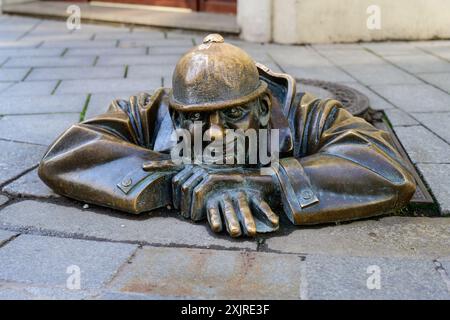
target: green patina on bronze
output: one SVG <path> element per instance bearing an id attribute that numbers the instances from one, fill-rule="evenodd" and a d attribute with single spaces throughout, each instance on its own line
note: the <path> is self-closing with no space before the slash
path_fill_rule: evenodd
<path id="1" fill-rule="evenodd" d="M 293 224 L 302 225 L 344 221 L 384 214 L 404 207 L 414 193 L 416 184 L 387 132 L 379 130 L 364 120 L 353 116 L 343 108 L 340 102 L 332 99 L 320 100 L 307 93 L 296 91 L 295 81 L 291 76 L 273 72 L 261 64 L 256 64 L 243 50 L 224 42 L 220 35 L 209 35 L 200 46 L 195 47 L 181 58 L 175 69 L 173 77 L 173 89 L 161 88 L 152 95 L 142 93 L 125 100 L 114 100 L 106 113 L 72 126 L 50 146 L 39 167 L 39 175 L 44 182 L 58 193 L 79 200 L 136 214 L 167 206 L 173 206 L 185 217 L 196 221 L 207 218 L 212 230 L 219 232 L 225 229 L 231 236 L 250 235 L 278 230 L 280 213 L 286 215 Z M 226 129 L 279 129 L 280 165 L 272 170 L 272 175 L 260 175 L 260 166 L 216 165 L 176 165 L 171 161 L 169 135 L 177 128 L 191 130 L 194 121 L 201 121 L 210 138 L 223 137 Z"/>

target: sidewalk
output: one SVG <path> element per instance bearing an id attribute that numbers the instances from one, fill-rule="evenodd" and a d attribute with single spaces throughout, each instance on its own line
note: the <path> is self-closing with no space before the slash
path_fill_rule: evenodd
<path id="1" fill-rule="evenodd" d="M 171 74 L 178 57 L 203 39 L 203 35 L 145 29 L 83 24 L 81 30 L 69 31 L 64 22 L 0 15 L 0 194 L 0 298 L 26 299 L 49 298 L 94 299 L 207 298 L 370 299 L 450 299 L 450 219 L 444 215 L 450 215 L 450 41 L 375 43 L 302 46 L 261 45 L 228 39 L 274 70 L 287 72 L 296 77 L 331 81 L 345 84 L 367 94 L 373 108 L 385 110 L 396 133 L 434 195 L 440 207 L 441 217 L 422 217 L 420 210 L 413 216 L 383 217 L 334 226 L 300 228 L 284 225 L 277 235 L 251 239 L 233 240 L 223 235 L 213 234 L 205 223 L 191 223 L 174 213 L 156 212 L 136 217 L 62 198 L 47 188 L 37 177 L 36 168 L 47 146 L 70 124 L 104 112 L 112 99 L 171 85 Z M 369 289 L 367 284 L 373 272 L 380 274 L 381 289 Z M 78 269 L 81 273 L 80 290 L 69 286 Z"/>

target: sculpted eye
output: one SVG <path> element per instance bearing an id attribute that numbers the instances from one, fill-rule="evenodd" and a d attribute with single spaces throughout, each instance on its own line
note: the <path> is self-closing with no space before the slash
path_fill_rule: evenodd
<path id="1" fill-rule="evenodd" d="M 244 110 L 240 107 L 234 107 L 224 111 L 223 110 L 223 114 L 227 117 L 231 119 L 239 119 L 245 114 Z"/>

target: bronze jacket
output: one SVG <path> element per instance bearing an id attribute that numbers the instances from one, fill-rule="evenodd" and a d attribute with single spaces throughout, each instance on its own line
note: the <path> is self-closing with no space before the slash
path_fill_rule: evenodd
<path id="1" fill-rule="evenodd" d="M 415 190 L 414 178 L 403 165 L 401 158 L 392 145 L 388 133 L 378 130 L 362 119 L 353 116 L 344 109 L 338 101 L 317 99 L 308 94 L 295 94 L 295 81 L 290 76 L 273 74 L 259 66 L 262 78 L 268 82 L 273 95 L 273 106 L 271 126 L 280 129 L 282 158 L 277 176 L 280 187 L 284 212 L 294 224 L 308 224 L 346 220 L 381 214 L 403 206 L 408 203 Z M 168 106 L 168 90 L 159 88 L 153 95 L 143 94 L 130 97 L 129 101 L 114 100 L 105 114 L 72 126 L 53 143 L 45 154 L 39 167 L 39 175 L 46 184 L 58 193 L 76 199 L 133 213 L 139 213 L 172 204 L 171 187 L 172 172 L 147 172 L 142 169 L 143 163 L 154 160 L 170 159 L 169 153 L 155 151 L 161 124 L 169 119 Z"/>

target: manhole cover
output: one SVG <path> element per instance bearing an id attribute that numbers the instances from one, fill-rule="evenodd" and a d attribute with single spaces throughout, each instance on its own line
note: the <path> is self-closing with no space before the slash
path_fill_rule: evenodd
<path id="1" fill-rule="evenodd" d="M 298 90 L 302 92 L 310 92 L 320 98 L 332 98 L 341 102 L 349 112 L 356 116 L 360 116 L 363 117 L 369 111 L 369 101 L 368 97 L 356 90 L 348 86 L 336 83 L 311 79 L 295 79 L 299 85 Z"/>

